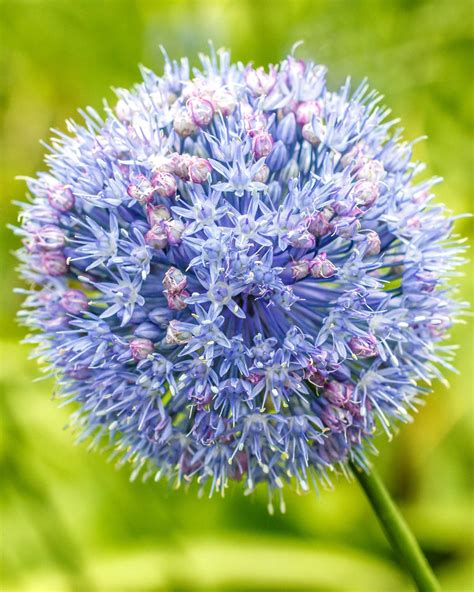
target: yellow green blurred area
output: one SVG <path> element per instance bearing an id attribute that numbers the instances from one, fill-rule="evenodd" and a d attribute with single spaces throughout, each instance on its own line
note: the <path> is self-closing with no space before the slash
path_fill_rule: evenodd
<path id="1" fill-rule="evenodd" d="M 0 381 L 2 393 L 0 456 L 1 468 L 1 591 L 21 592 L 302 591 L 384 592 L 414 589 L 399 567 L 357 484 L 335 479 L 335 490 L 306 495 L 286 494 L 287 513 L 268 516 L 265 490 L 247 499 L 236 484 L 225 498 L 198 499 L 194 489 L 176 491 L 164 484 L 130 482 L 126 468 L 118 472 L 106 458 L 74 444 L 74 435 L 66 429 L 68 410 L 57 408 L 50 380 L 32 382 L 41 375 L 25 346 L 18 345 L 23 333 L 13 318 L 21 300 L 11 292 L 17 283 L 11 252 L 18 244 L 6 225 L 16 220 L 17 209 L 10 201 L 23 199 L 26 188 L 16 175 L 30 175 L 42 166 L 43 148 L 37 140 L 48 138 L 50 127 L 63 127 L 64 118 L 75 117 L 77 106 L 99 106 L 103 95 L 112 100 L 111 86 L 128 86 L 139 81 L 138 62 L 160 71 L 163 65 L 159 45 L 164 45 L 172 57 L 191 56 L 195 64 L 197 52 L 206 50 L 208 38 L 231 49 L 234 59 L 262 64 L 279 61 L 298 39 L 305 42 L 297 53 L 329 65 L 329 83 L 338 86 L 349 73 L 357 83 L 365 76 L 384 95 L 395 116 L 402 119 L 407 140 L 426 135 L 430 140 L 417 144 L 415 156 L 427 163 L 427 173 L 446 178 L 437 195 L 457 214 L 472 210 L 473 154 L 473 1 L 353 0 L 148 1 L 144 0 L 0 0 L 1 125 L 0 253 L 1 293 Z M 379 439 L 380 454 L 376 463 L 427 554 L 446 591 L 473 591 L 473 387 L 472 332 L 467 325 L 456 325 L 451 339 L 460 345 L 457 362 L 461 374 L 449 376 L 450 389 L 438 383 L 414 423 L 403 427 L 391 443 Z M 463 299 L 472 300 L 472 271 L 458 279 Z M 462 217 L 456 226 L 459 234 L 473 235 L 472 221 Z"/>

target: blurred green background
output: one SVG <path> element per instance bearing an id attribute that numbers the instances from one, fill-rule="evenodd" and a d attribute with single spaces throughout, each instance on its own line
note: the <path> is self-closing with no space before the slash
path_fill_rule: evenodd
<path id="1" fill-rule="evenodd" d="M 384 94 L 395 115 L 402 118 L 408 139 L 427 134 L 430 140 L 416 145 L 416 156 L 428 163 L 428 172 L 446 178 L 437 194 L 456 214 L 469 211 L 473 174 L 472 126 L 473 100 L 473 3 L 468 0 L 409 1 L 278 0 L 221 1 L 20 0 L 1 3 L 1 110 L 0 271 L 2 276 L 0 385 L 2 389 L 1 488 L 2 590 L 39 592 L 204 591 L 385 591 L 412 590 L 410 582 L 400 570 L 358 486 L 341 480 L 333 491 L 299 497 L 287 492 L 287 514 L 269 517 L 264 492 L 249 500 L 236 488 L 224 499 L 198 500 L 195 492 L 173 491 L 163 484 L 130 483 L 125 469 L 117 472 L 104 456 L 88 453 L 86 446 L 75 446 L 72 434 L 64 428 L 69 413 L 51 401 L 52 382 L 32 382 L 39 374 L 25 347 L 18 344 L 23 332 L 13 320 L 20 301 L 11 291 L 16 281 L 11 251 L 17 244 L 5 225 L 17 217 L 10 199 L 22 199 L 25 188 L 14 176 L 32 174 L 41 166 L 43 149 L 37 142 L 83 105 L 99 106 L 102 96 L 112 98 L 111 86 L 128 86 L 139 80 L 137 63 L 161 70 L 160 43 L 174 58 L 206 50 L 208 39 L 232 49 L 234 59 L 263 63 L 279 61 L 298 39 L 306 42 L 297 54 L 329 65 L 331 85 L 339 84 L 348 73 L 358 82 L 364 75 Z M 461 324 L 453 330 L 453 340 L 461 345 L 458 357 L 459 376 L 450 376 L 451 389 L 438 385 L 414 424 L 405 426 L 390 445 L 381 438 L 378 465 L 446 589 L 458 592 L 474 589 L 472 563 L 474 521 L 472 503 L 473 443 L 471 332 Z M 468 275 L 460 280 L 464 297 L 469 300 L 474 290 Z M 474 233 L 469 219 L 459 220 L 459 233 Z"/>

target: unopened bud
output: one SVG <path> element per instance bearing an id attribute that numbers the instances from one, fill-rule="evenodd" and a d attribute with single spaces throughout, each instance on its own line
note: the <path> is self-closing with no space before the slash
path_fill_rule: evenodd
<path id="1" fill-rule="evenodd" d="M 187 108 L 183 106 L 176 114 L 173 123 L 173 129 L 182 137 L 187 137 L 198 131 L 198 126 L 194 122 Z"/>
<path id="2" fill-rule="evenodd" d="M 366 256 L 373 256 L 379 254 L 381 249 L 381 243 L 380 238 L 377 232 L 373 231 L 369 231 L 366 236 L 365 242 L 366 246 L 365 253 Z"/>
<path id="3" fill-rule="evenodd" d="M 158 223 L 151 228 L 145 235 L 144 239 L 145 239 L 146 244 L 158 250 L 163 249 L 168 245 L 168 237 L 164 227 L 162 223 Z"/>
<path id="4" fill-rule="evenodd" d="M 53 208 L 60 212 L 64 213 L 72 209 L 75 203 L 75 199 L 73 194 L 70 188 L 64 185 L 59 184 L 47 191 L 48 201 L 52 208 Z"/>
<path id="5" fill-rule="evenodd" d="M 185 227 L 182 221 L 178 219 L 172 219 L 164 222 L 164 229 L 168 238 L 168 242 L 170 246 L 174 246 L 180 244 L 182 239 L 182 235 L 184 231 Z"/>
<path id="6" fill-rule="evenodd" d="M 312 248 L 315 244 L 315 239 L 313 235 L 308 232 L 305 228 L 298 228 L 288 232 L 288 240 L 290 244 L 294 247 L 307 249 Z"/>
<path id="7" fill-rule="evenodd" d="M 314 116 L 319 117 L 321 114 L 321 104 L 317 101 L 307 101 L 299 104 L 296 110 L 296 122 L 300 125 L 304 126 L 306 124 L 311 123 Z"/>
<path id="8" fill-rule="evenodd" d="M 370 181 L 365 180 L 361 180 L 356 182 L 353 188 L 352 187 L 351 195 L 356 202 L 357 203 L 364 206 L 369 207 L 373 205 L 377 199 L 379 195 L 379 187 L 377 183 Z"/>
<path id="9" fill-rule="evenodd" d="M 177 188 L 177 184 L 176 180 L 172 174 L 164 172 L 158 172 L 152 177 L 152 181 L 153 189 L 160 197 L 168 198 L 172 197 L 176 194 Z"/>
<path id="10" fill-rule="evenodd" d="M 360 168 L 368 160 L 364 153 L 364 146 L 362 143 L 358 143 L 341 157 L 341 163 L 343 167 L 346 167 L 352 164 L 352 168 Z"/>
<path id="11" fill-rule="evenodd" d="M 264 163 L 254 176 L 253 179 L 256 182 L 265 183 L 268 179 L 270 172 L 269 167 L 265 164 Z"/>
<path id="12" fill-rule="evenodd" d="M 147 219 L 151 227 L 155 225 L 160 223 L 165 220 L 169 220 L 171 216 L 170 210 L 164 205 L 158 205 L 156 206 L 148 204 L 146 209 L 146 213 Z"/>
<path id="13" fill-rule="evenodd" d="M 190 294 L 185 290 L 177 293 L 171 292 L 166 292 L 166 296 L 168 307 L 172 310 L 177 310 L 177 311 L 185 309 L 187 305 L 185 300 Z"/>
<path id="14" fill-rule="evenodd" d="M 163 280 L 162 279 L 163 287 L 168 291 L 174 293 L 182 291 L 187 285 L 187 279 L 185 275 L 178 269 L 174 267 L 170 267 L 165 274 Z"/>
<path id="15" fill-rule="evenodd" d="M 188 169 L 190 180 L 195 183 L 202 184 L 208 181 L 210 175 L 212 171 L 212 167 L 207 159 L 196 157 L 191 159 Z"/>
<path id="16" fill-rule="evenodd" d="M 333 216 L 333 212 L 329 209 L 325 209 L 325 210 L 318 212 L 309 216 L 307 220 L 307 229 L 312 235 L 316 237 L 320 237 L 325 236 L 329 234 L 333 231 L 333 224 L 328 220 Z"/>
<path id="17" fill-rule="evenodd" d="M 186 154 L 180 155 L 176 154 L 174 157 L 174 173 L 181 179 L 185 181 L 189 180 L 189 169 L 192 159 L 190 155 Z"/>
<path id="18" fill-rule="evenodd" d="M 322 254 L 316 256 L 310 263 L 310 272 L 313 277 L 319 279 L 326 279 L 331 277 L 335 275 L 337 271 L 336 267 L 327 257 L 325 253 L 320 253 Z"/>
<path id="19" fill-rule="evenodd" d="M 55 225 L 48 224 L 39 228 L 35 237 L 35 243 L 40 249 L 49 250 L 57 250 L 62 248 L 65 243 L 65 235 L 61 228 Z"/>
<path id="20" fill-rule="evenodd" d="M 86 295 L 81 290 L 73 289 L 67 289 L 63 294 L 60 300 L 60 304 L 64 310 L 72 314 L 77 314 L 87 309 L 88 305 L 88 299 Z"/>
<path id="21" fill-rule="evenodd" d="M 349 341 L 349 347 L 355 356 L 363 358 L 368 357 L 372 357 L 377 355 L 377 343 L 376 338 L 372 335 L 369 334 L 365 336 L 356 336 L 352 337 Z"/>
<path id="22" fill-rule="evenodd" d="M 188 111 L 194 124 L 200 127 L 207 126 L 212 120 L 214 113 L 214 109 L 212 103 L 208 100 L 199 96 L 192 96 L 186 103 Z"/>
<path id="23" fill-rule="evenodd" d="M 214 93 L 212 99 L 215 107 L 222 115 L 227 116 L 231 114 L 236 109 L 237 101 L 235 95 L 230 91 L 224 88 L 218 88 Z"/>
<path id="24" fill-rule="evenodd" d="M 252 139 L 252 151 L 256 158 L 257 159 L 268 156 L 272 150 L 273 146 L 273 140 L 271 135 L 267 132 L 262 131 L 255 134 Z"/>
<path id="25" fill-rule="evenodd" d="M 352 239 L 359 231 L 361 227 L 361 222 L 357 219 L 353 217 L 342 217 L 336 220 L 335 229 L 336 234 L 342 238 L 348 239 Z"/>
<path id="26" fill-rule="evenodd" d="M 353 394 L 354 390 L 354 386 L 349 383 L 342 383 L 334 380 L 330 380 L 325 387 L 324 392 L 324 396 L 334 405 L 340 407 L 344 405 L 349 402 Z"/>
<path id="27" fill-rule="evenodd" d="M 46 251 L 41 254 L 41 267 L 42 271 L 46 274 L 54 277 L 63 275 L 67 273 L 68 269 L 67 261 L 65 255 L 60 251 Z"/>
<path id="28" fill-rule="evenodd" d="M 290 112 L 282 119 L 278 125 L 276 135 L 278 139 L 282 141 L 286 144 L 292 144 L 296 139 L 296 122 L 294 113 Z"/>
<path id="29" fill-rule="evenodd" d="M 382 163 L 376 160 L 368 160 L 361 168 L 357 173 L 357 178 L 363 180 L 370 181 L 376 183 L 380 181 L 385 177 L 386 173 Z"/>
<path id="30" fill-rule="evenodd" d="M 138 337 L 131 340 L 129 344 L 130 351 L 132 358 L 136 361 L 140 361 L 146 359 L 149 355 L 153 353 L 154 349 L 154 345 L 152 341 L 145 338 L 140 338 Z"/>
<path id="31" fill-rule="evenodd" d="M 288 151 L 284 143 L 279 140 L 275 144 L 270 154 L 266 158 L 266 163 L 271 171 L 277 171 L 281 169 L 288 161 Z"/>
<path id="32" fill-rule="evenodd" d="M 184 344 L 189 342 L 192 338 L 192 334 L 188 331 L 183 330 L 179 328 L 179 322 L 175 320 L 171 320 L 168 326 L 166 335 L 165 342 L 169 344 Z"/>
<path id="33" fill-rule="evenodd" d="M 135 179 L 133 184 L 130 184 L 127 189 L 128 195 L 140 203 L 143 204 L 149 203 L 153 198 L 153 188 L 149 180 L 143 175 L 138 175 Z"/>
<path id="34" fill-rule="evenodd" d="M 303 126 L 302 131 L 303 138 L 311 144 L 314 145 L 318 145 L 321 141 L 319 137 L 315 131 L 312 123 L 308 123 Z"/>
<path id="35" fill-rule="evenodd" d="M 310 269 L 310 265 L 308 260 L 301 260 L 292 262 L 290 265 L 291 269 L 292 278 L 297 281 L 303 279 L 309 275 Z"/>

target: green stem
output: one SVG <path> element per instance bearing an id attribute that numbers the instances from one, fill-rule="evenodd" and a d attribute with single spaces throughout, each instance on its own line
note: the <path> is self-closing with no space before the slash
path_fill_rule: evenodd
<path id="1" fill-rule="evenodd" d="M 352 464 L 351 466 L 354 473 L 365 493 L 384 531 L 394 550 L 403 564 L 410 573 L 420 592 L 440 592 L 440 586 L 416 539 L 401 514 L 374 468 L 368 474 Z"/>

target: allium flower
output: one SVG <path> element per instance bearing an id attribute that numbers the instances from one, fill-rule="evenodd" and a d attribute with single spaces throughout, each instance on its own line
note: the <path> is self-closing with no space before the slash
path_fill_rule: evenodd
<path id="1" fill-rule="evenodd" d="M 132 462 L 135 474 L 197 483 L 223 492 L 231 480 L 243 480 L 248 491 L 265 481 L 271 492 L 293 481 L 301 491 L 352 461 L 364 467 L 366 446 L 381 428 L 390 434 L 397 423 L 407 421 L 432 379 L 441 377 L 440 369 L 450 368 L 451 347 L 440 344 L 462 308 L 446 283 L 462 259 L 460 241 L 451 236 L 453 221 L 430 192 L 439 179 L 414 180 L 424 166 L 411 160 L 412 144 L 402 141 L 379 98 L 364 82 L 352 92 L 348 81 L 337 92 L 326 89 L 325 67 L 290 57 L 268 70 L 231 62 L 227 51 L 201 56 L 202 70 L 191 70 L 186 60 L 166 62 L 163 77 L 143 68 L 143 82 L 130 91 L 119 89 L 116 107 L 105 106 L 105 117 L 87 107 L 82 125 L 68 121 L 69 135 L 57 132 L 46 160 L 49 170 L 28 181 L 32 199 L 22 207 L 20 235 L 25 245 L 19 252 L 22 276 L 30 285 L 21 317 L 36 333 L 29 338 L 58 380 L 60 397 L 77 405 L 74 419 L 83 436 L 113 447 L 121 463 Z"/>

